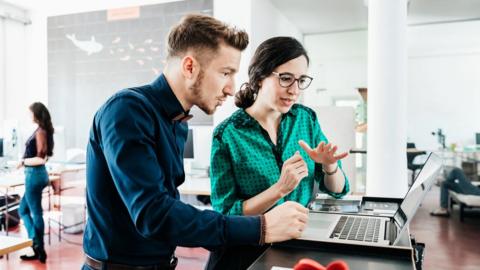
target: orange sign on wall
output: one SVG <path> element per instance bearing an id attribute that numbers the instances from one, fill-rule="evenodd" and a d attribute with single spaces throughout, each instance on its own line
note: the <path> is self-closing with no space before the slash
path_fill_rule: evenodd
<path id="1" fill-rule="evenodd" d="M 125 8 L 111 9 L 107 10 L 107 21 L 123 20 L 128 19 L 135 19 L 140 17 L 140 7 L 127 7 L 129 8 Z"/>

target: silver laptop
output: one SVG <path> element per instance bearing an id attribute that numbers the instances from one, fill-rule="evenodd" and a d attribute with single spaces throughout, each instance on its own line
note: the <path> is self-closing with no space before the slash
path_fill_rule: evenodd
<path id="1" fill-rule="evenodd" d="M 307 227 L 299 239 L 329 242 L 334 242 L 365 245 L 378 245 L 383 246 L 396 245 L 401 238 L 401 236 L 414 216 L 421 203 L 434 183 L 436 178 L 442 167 L 442 160 L 436 155 L 431 153 L 415 181 L 408 191 L 400 206 L 392 217 L 384 217 L 364 215 L 357 214 L 353 215 L 337 213 L 332 213 L 310 212 Z"/>

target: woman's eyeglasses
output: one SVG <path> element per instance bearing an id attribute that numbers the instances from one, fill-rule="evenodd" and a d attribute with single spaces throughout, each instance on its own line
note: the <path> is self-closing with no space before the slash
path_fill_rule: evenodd
<path id="1" fill-rule="evenodd" d="M 299 90 L 304 90 L 309 87 L 313 79 L 314 78 L 304 75 L 300 76 L 297 80 L 293 74 L 287 72 L 283 73 L 273 72 L 271 73 L 278 77 L 280 86 L 286 88 L 287 88 L 291 86 L 297 81 L 298 85 Z"/>

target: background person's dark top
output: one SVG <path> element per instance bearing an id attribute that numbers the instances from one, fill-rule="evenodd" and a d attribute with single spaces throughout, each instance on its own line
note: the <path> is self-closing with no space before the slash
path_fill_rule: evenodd
<path id="1" fill-rule="evenodd" d="M 23 157 L 24 159 L 29 158 L 37 157 L 44 158 L 47 156 L 53 156 L 52 148 L 53 150 L 53 134 L 49 134 L 42 128 L 40 127 L 30 136 L 25 145 L 25 151 Z"/>
<path id="2" fill-rule="evenodd" d="M 98 260 L 131 265 L 153 265 L 169 259 L 177 246 L 201 246 L 209 249 L 229 244 L 258 244 L 260 237 L 260 217 L 251 217 L 225 216 L 213 211 L 201 211 L 180 201 L 177 187 L 184 182 L 183 151 L 188 129 L 187 123 L 172 120 L 180 114 L 185 113 L 180 103 L 173 93 L 164 76 L 162 75 L 150 85 L 122 90 L 109 99 L 97 112 L 94 118 L 87 149 L 87 203 L 89 216 L 84 237 L 84 251 L 90 256 Z"/>

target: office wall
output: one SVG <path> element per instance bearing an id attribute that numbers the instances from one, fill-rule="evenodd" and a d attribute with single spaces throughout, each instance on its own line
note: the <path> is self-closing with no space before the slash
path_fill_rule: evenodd
<path id="1" fill-rule="evenodd" d="M 272 3 L 273 0 L 256 0 L 252 2 L 252 20 L 251 41 L 252 49 L 254 50 L 266 39 L 276 36 L 290 36 L 295 38 L 302 42 L 303 42 L 303 33 L 284 16 Z"/>
<path id="2" fill-rule="evenodd" d="M 355 118 L 354 109 L 349 107 L 322 106 L 312 107 L 316 112 L 320 126 L 322 131 L 330 142 L 338 146 L 338 153 L 348 152 L 350 149 L 355 148 Z M 357 188 L 355 160 L 355 155 L 350 154 L 342 160 L 343 171 L 345 172 L 350 184 L 350 190 L 354 192 L 359 190 Z"/>
<path id="3" fill-rule="evenodd" d="M 48 18 L 48 81 L 49 103 L 52 115 L 56 120 L 56 125 L 65 126 L 66 148 L 83 147 L 87 144 L 88 133 L 94 113 L 113 93 L 127 87 L 149 84 L 163 71 L 166 54 L 165 38 L 171 27 L 177 23 L 186 13 L 195 12 L 211 15 L 213 0 L 195 1 L 184 1 L 132 7 L 121 11 L 109 10 L 103 10 L 81 13 L 53 16 Z M 195 117 L 190 121 L 192 125 L 206 124 L 210 126 L 213 122 L 212 117 L 198 110 L 191 110 Z"/>
<path id="4" fill-rule="evenodd" d="M 429 133 L 441 127 L 446 134 L 447 145 L 451 143 L 459 143 L 463 145 L 474 144 L 474 133 L 480 131 L 480 21 L 469 22 L 418 27 L 411 27 L 409 33 L 409 71 L 408 76 L 409 80 L 408 103 L 408 135 L 412 141 L 417 142 L 421 146 L 429 149 L 438 147 L 437 139 Z"/>
<path id="5" fill-rule="evenodd" d="M 355 88 L 367 86 L 367 34 L 364 30 L 354 32 L 344 32 L 335 34 L 315 35 L 305 35 L 305 45 L 311 57 L 310 74 L 314 79 L 310 87 L 304 94 L 304 103 L 311 106 L 322 105 L 324 106 L 333 105 L 335 98 L 360 98 L 356 92 Z"/>
<path id="6" fill-rule="evenodd" d="M 32 23 L 26 29 L 28 42 L 26 43 L 27 67 L 25 74 L 27 79 L 27 98 L 31 100 L 39 100 L 48 104 L 48 75 L 47 52 L 47 17 L 52 16 L 61 15 L 99 10 L 111 8 L 119 8 L 133 6 L 170 2 L 175 0 L 115 0 L 93 1 L 70 1 L 67 5 L 61 0 L 52 0 L 47 4 L 42 6 L 41 10 L 35 9 L 29 9 L 28 13 Z"/>
<path id="7" fill-rule="evenodd" d="M 480 131 L 480 122 L 477 117 L 480 113 L 480 48 L 480 21 L 408 27 L 408 101 L 407 105 L 408 135 L 409 140 L 416 142 L 419 148 L 430 149 L 436 149 L 438 145 L 436 139 L 429 133 L 441 127 L 447 135 L 447 143 L 473 144 L 474 138 L 474 132 Z M 305 95 L 305 104 L 310 105 L 332 105 L 336 99 L 360 99 L 355 87 L 366 86 L 367 82 L 367 31 L 357 31 L 320 35 L 305 35 L 305 43 L 312 57 L 312 65 L 311 70 L 315 79 L 310 90 Z"/>

